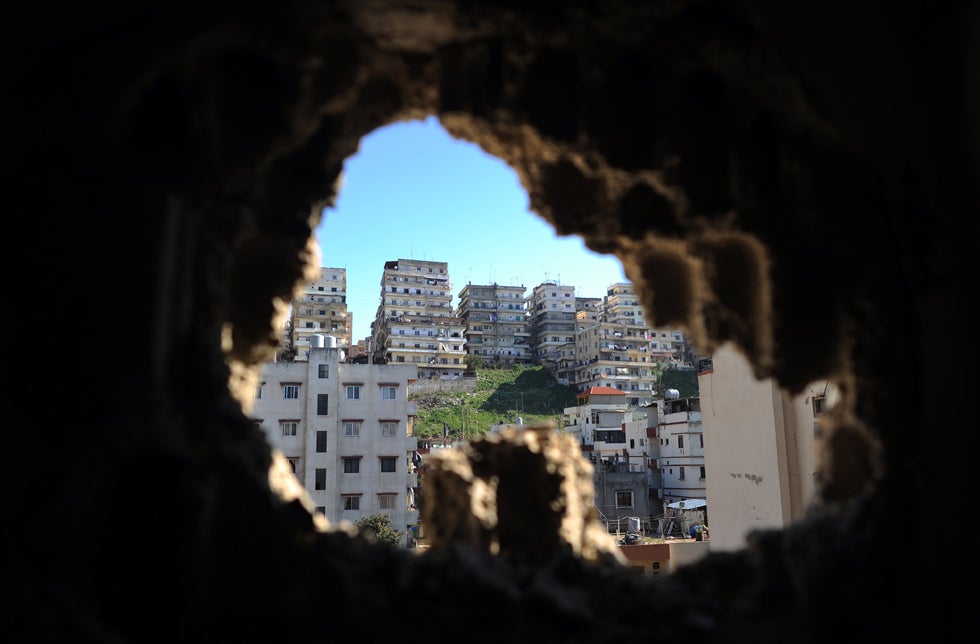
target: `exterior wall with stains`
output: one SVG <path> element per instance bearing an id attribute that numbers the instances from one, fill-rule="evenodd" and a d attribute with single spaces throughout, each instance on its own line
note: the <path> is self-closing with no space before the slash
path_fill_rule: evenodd
<path id="1" fill-rule="evenodd" d="M 826 395 L 828 388 L 824 385 L 808 387 L 805 393 L 791 398 L 777 386 L 772 379 L 756 380 L 744 356 L 726 344 L 712 355 L 712 369 L 699 373 L 699 381 L 705 461 L 708 482 L 706 498 L 709 510 L 712 550 L 737 550 L 747 546 L 746 538 L 752 530 L 783 528 L 801 517 L 814 497 L 815 451 L 814 390 Z"/>

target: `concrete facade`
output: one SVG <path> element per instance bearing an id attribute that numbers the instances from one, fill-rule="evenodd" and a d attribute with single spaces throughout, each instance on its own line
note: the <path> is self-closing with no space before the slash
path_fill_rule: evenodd
<path id="1" fill-rule="evenodd" d="M 419 377 L 460 377 L 465 370 L 464 358 L 466 353 L 463 321 L 457 318 L 452 307 L 452 287 L 447 263 L 421 260 L 400 259 L 386 262 L 381 280 L 381 299 L 372 327 L 372 348 L 375 362 L 413 364 L 417 366 Z"/>
<path id="2" fill-rule="evenodd" d="M 295 360 L 306 360 L 310 349 L 310 336 L 314 334 L 327 334 L 335 338 L 337 347 L 346 349 L 351 345 L 352 322 L 352 313 L 348 312 L 346 288 L 346 268 L 321 267 L 317 278 L 305 283 L 302 294 L 293 300 L 288 327 L 287 345 L 292 349 Z"/>
<path id="3" fill-rule="evenodd" d="M 711 482 L 706 486 L 712 550 L 737 550 L 745 547 L 749 536 L 753 531 L 786 527 L 803 517 L 816 495 L 821 420 L 839 401 L 839 390 L 828 381 L 815 381 L 794 397 L 783 391 L 770 379 L 756 380 L 744 356 L 729 345 L 715 351 L 699 373 L 699 381 L 704 438 L 704 462 Z"/>
<path id="4" fill-rule="evenodd" d="M 487 364 L 507 365 L 528 363 L 530 359 L 530 335 L 526 311 L 525 286 L 505 286 L 494 283 L 489 285 L 478 285 L 468 284 L 460 290 L 457 316 L 464 321 L 468 353 L 481 356 Z"/>
<path id="5" fill-rule="evenodd" d="M 419 486 L 416 453 L 417 442 L 411 433 L 417 406 L 407 400 L 409 386 L 418 377 L 415 365 L 345 364 L 340 348 L 311 346 L 308 361 L 290 363 L 272 362 L 263 365 L 252 417 L 265 434 L 272 448 L 282 452 L 318 510 L 333 524 L 352 523 L 371 514 L 386 513 L 396 530 L 410 534 L 419 521 L 415 495 Z"/>

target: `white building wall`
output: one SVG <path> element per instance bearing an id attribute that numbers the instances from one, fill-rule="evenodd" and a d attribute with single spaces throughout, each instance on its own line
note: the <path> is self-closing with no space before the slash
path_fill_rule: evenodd
<path id="1" fill-rule="evenodd" d="M 416 487 L 416 475 L 411 457 L 417 446 L 416 438 L 407 436 L 408 420 L 416 414 L 415 403 L 407 400 L 409 383 L 417 378 L 417 366 L 406 364 L 347 364 L 340 361 L 341 351 L 335 348 L 312 348 L 308 362 L 266 363 L 262 368 L 260 393 L 251 412 L 274 449 L 279 449 L 296 467 L 296 475 L 316 506 L 320 508 L 330 523 L 353 522 L 381 511 L 391 517 L 394 529 L 405 532 L 417 523 L 418 512 L 410 507 L 411 498 L 410 488 Z M 343 457 L 360 457 L 360 472 L 344 474 Z M 360 507 L 356 510 L 344 510 L 343 494 L 360 494 Z M 378 496 L 382 493 L 396 494 L 395 508 L 380 510 Z M 298 421 L 297 436 L 283 436 L 280 425 L 283 420 Z M 395 437 L 381 436 L 381 420 L 397 420 Z M 361 423 L 359 436 L 345 436 L 344 420 L 357 420 Z M 299 399 L 284 399 L 283 387 L 288 384 L 300 386 Z M 381 456 L 395 457 L 395 472 L 381 472 Z M 318 414 L 318 394 L 328 395 L 327 414 Z M 346 385 L 359 386 L 360 399 L 347 400 Z M 327 431 L 325 451 L 317 451 L 317 431 Z M 382 386 L 394 386 L 395 400 L 382 400 Z M 323 489 L 316 489 L 317 468 L 326 470 Z M 326 377 L 320 378 L 320 365 L 326 365 Z"/>
<path id="2" fill-rule="evenodd" d="M 690 499 L 699 499 L 706 500 L 706 476 L 701 478 L 701 466 L 706 469 L 703 444 L 704 440 L 701 411 L 696 407 L 697 399 L 676 401 L 682 404 L 690 403 L 692 408 L 679 411 L 667 412 L 672 401 L 661 401 L 662 412 L 658 429 L 658 442 L 660 453 L 659 463 L 662 483 L 662 500 L 666 503 Z"/>
<path id="3" fill-rule="evenodd" d="M 797 397 L 790 397 L 770 379 L 756 380 L 746 359 L 730 345 L 725 345 L 712 356 L 712 369 L 698 375 L 705 445 L 704 452 L 708 479 L 707 498 L 712 550 L 732 550 L 745 548 L 747 535 L 754 530 L 783 528 L 802 516 L 815 495 L 815 427 L 814 398 L 823 397 L 827 409 L 835 403 L 838 395 L 836 389 L 826 383 L 815 383 Z"/>

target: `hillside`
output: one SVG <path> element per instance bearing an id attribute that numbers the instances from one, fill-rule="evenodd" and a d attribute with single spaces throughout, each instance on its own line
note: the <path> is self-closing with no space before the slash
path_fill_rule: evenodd
<path id="1" fill-rule="evenodd" d="M 519 416 L 525 425 L 547 423 L 561 427 L 563 408 L 576 405 L 574 388 L 559 384 L 545 368 L 535 365 L 520 365 L 507 368 L 482 368 L 477 372 L 477 391 L 470 393 L 427 393 L 413 394 L 408 397 L 417 403 L 417 414 L 414 433 L 417 438 L 442 437 L 444 425 L 449 438 L 472 437 L 484 434 L 495 424 L 514 423 Z"/>

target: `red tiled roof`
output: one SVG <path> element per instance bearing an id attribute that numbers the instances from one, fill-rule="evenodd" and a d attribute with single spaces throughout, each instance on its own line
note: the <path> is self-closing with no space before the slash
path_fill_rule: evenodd
<path id="1" fill-rule="evenodd" d="M 576 398 L 583 398 L 587 396 L 598 395 L 619 395 L 626 396 L 626 392 L 610 387 L 601 387 L 592 386 L 588 390 L 577 395 Z"/>

